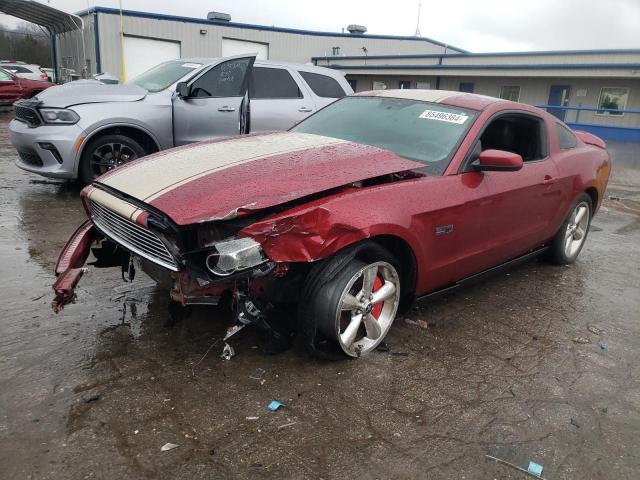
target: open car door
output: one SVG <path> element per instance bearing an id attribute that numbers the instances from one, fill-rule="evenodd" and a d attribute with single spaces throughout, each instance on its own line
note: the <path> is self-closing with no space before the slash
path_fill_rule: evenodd
<path id="1" fill-rule="evenodd" d="M 249 100 L 247 95 L 249 80 L 255 59 L 255 55 L 244 55 L 225 58 L 188 82 L 182 82 L 178 84 L 173 100 L 174 143 L 176 146 L 210 139 L 236 135 L 240 133 L 248 133 L 248 121 Z"/>

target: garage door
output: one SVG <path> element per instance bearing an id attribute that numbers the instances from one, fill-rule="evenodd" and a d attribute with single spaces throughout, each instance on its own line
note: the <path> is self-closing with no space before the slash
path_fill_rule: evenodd
<path id="1" fill-rule="evenodd" d="M 180 47 L 180 43 L 168 41 L 146 38 L 124 36 L 124 61 L 126 69 L 126 76 L 127 80 L 133 78 L 143 72 L 156 65 L 165 61 L 172 60 L 180 58 L 181 52 Z"/>
<path id="2" fill-rule="evenodd" d="M 222 40 L 222 57 L 252 53 L 257 53 L 257 59 L 266 60 L 269 58 L 269 45 L 267 44 L 249 41 L 224 38 Z"/>

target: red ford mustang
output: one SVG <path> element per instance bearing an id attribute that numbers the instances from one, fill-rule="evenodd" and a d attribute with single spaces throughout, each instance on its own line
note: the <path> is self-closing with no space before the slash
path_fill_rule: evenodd
<path id="1" fill-rule="evenodd" d="M 415 298 L 455 288 L 499 267 L 543 253 L 554 263 L 567 264 L 575 261 L 585 241 L 593 215 L 601 203 L 612 165 L 603 141 L 588 133 L 574 132 L 550 114 L 526 105 L 478 95 L 444 91 L 399 90 L 370 92 L 336 101 L 287 132 L 252 135 L 202 143 L 158 153 L 110 171 L 81 192 L 88 219 L 74 234 L 62 251 L 56 267 L 54 310 L 70 302 L 92 245 L 97 266 L 119 266 L 132 278 L 136 263 L 168 290 L 174 306 L 215 303 L 232 297 L 238 325 L 253 324 L 282 337 L 278 323 L 285 309 L 297 306 L 298 334 L 310 351 L 321 357 L 359 356 L 374 350 L 388 332 L 398 312 L 407 309 Z"/>

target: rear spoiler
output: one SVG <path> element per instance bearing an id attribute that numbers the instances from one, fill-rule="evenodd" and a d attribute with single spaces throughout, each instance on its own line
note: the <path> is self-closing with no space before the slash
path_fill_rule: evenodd
<path id="1" fill-rule="evenodd" d="M 588 132 L 574 130 L 575 135 L 581 140 L 586 143 L 592 145 L 596 146 L 603 149 L 606 149 L 606 144 L 603 140 L 596 136 Z"/>

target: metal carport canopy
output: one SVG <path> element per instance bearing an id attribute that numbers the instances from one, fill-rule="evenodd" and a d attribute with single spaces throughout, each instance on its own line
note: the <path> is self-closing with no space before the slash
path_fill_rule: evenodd
<path id="1" fill-rule="evenodd" d="M 75 15 L 67 13 L 44 4 L 31 0 L 0 0 L 0 11 L 4 13 L 47 28 L 51 34 L 58 34 L 74 30 L 83 30 L 83 22 L 81 18 Z"/>
<path id="2" fill-rule="evenodd" d="M 51 45 L 52 67 L 55 73 L 55 80 L 59 81 L 59 71 L 57 63 L 56 35 L 77 30 L 81 32 L 82 42 L 83 58 L 81 64 L 84 65 L 86 55 L 84 51 L 84 36 L 83 32 L 84 28 L 83 20 L 78 16 L 51 7 L 33 0 L 0 0 L 0 12 L 10 15 L 41 26 L 47 29 L 51 36 Z"/>

